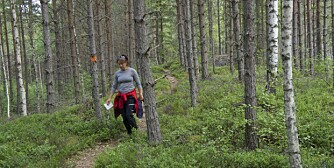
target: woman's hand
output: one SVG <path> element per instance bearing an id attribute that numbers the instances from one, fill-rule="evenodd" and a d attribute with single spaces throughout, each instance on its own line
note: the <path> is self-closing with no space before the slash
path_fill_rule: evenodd
<path id="1" fill-rule="evenodd" d="M 139 100 L 143 101 L 144 99 L 142 94 L 139 94 Z"/>
<path id="2" fill-rule="evenodd" d="M 108 98 L 105 103 L 108 105 L 109 105 L 111 100 L 112 99 Z"/>

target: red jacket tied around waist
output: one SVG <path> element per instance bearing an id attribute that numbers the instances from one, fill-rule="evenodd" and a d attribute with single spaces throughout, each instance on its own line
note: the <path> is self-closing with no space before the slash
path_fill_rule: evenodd
<path id="1" fill-rule="evenodd" d="M 136 116 L 138 117 L 138 101 L 137 96 L 136 89 L 135 89 L 130 92 L 126 93 L 120 93 L 119 91 L 114 100 L 114 112 L 115 118 L 116 118 L 120 115 L 122 110 L 123 110 L 124 106 L 124 104 L 127 100 L 127 97 L 130 96 L 134 97 L 135 101 Z"/>

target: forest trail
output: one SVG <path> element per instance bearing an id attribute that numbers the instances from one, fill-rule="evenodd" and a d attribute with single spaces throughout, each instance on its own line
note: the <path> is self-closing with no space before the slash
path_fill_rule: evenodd
<path id="1" fill-rule="evenodd" d="M 170 86 L 170 94 L 171 92 L 172 94 L 175 89 L 178 83 L 177 79 L 171 75 L 171 71 L 167 70 L 164 70 L 164 71 L 166 75 L 165 79 L 166 78 L 169 82 Z"/>
<path id="2" fill-rule="evenodd" d="M 117 146 L 118 144 L 118 140 L 116 139 L 112 139 L 108 141 L 103 143 L 99 143 L 95 146 L 91 148 L 86 149 L 80 152 L 76 155 L 72 157 L 68 160 L 68 165 L 69 167 L 82 168 L 90 168 L 94 167 L 95 160 L 97 156 L 107 149 L 109 149 Z M 166 73 L 166 77 L 165 78 L 169 81 L 170 87 L 170 93 L 174 93 L 173 92 L 176 87 L 178 83 L 178 82 L 175 77 L 172 76 L 170 71 L 166 70 L 165 73 Z M 144 112 L 142 119 L 139 119 L 138 125 L 139 129 L 139 131 L 146 131 L 147 128 L 145 114 Z"/>
<path id="3" fill-rule="evenodd" d="M 109 141 L 101 143 L 99 143 L 95 146 L 91 148 L 86 149 L 80 152 L 79 153 L 68 160 L 68 167 L 83 168 L 93 168 L 94 166 L 95 160 L 97 156 L 107 149 L 109 149 L 117 146 L 119 141 L 118 139 L 110 139 Z M 146 121 L 145 114 L 144 112 L 142 119 L 139 119 L 138 126 L 140 131 L 146 131 Z"/>

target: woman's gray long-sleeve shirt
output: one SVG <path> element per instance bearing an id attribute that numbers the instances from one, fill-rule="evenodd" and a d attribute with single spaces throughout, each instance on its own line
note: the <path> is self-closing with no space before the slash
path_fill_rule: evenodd
<path id="1" fill-rule="evenodd" d="M 137 87 L 141 89 L 142 87 L 138 74 L 134 68 L 128 67 L 125 71 L 121 70 L 121 69 L 115 72 L 113 84 L 110 91 L 114 93 L 116 89 L 120 92 L 123 93 L 127 93 L 135 89 L 134 80 L 136 83 Z"/>

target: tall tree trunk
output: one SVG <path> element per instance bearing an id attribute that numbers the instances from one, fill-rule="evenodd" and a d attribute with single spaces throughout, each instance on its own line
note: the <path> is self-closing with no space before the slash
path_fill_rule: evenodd
<path id="1" fill-rule="evenodd" d="M 314 74 L 314 53 L 313 42 L 313 38 L 312 15 L 312 11 L 311 7 L 312 3 L 312 0 L 307 0 L 307 4 L 308 20 L 307 28 L 308 32 L 308 40 L 309 56 L 309 72 L 312 77 Z"/>
<path id="2" fill-rule="evenodd" d="M 61 64 L 62 53 L 61 50 L 61 37 L 59 31 L 59 21 L 58 12 L 59 12 L 56 1 L 58 0 L 52 0 L 53 13 L 54 19 L 54 24 L 55 42 L 56 57 L 57 61 L 57 78 L 58 82 L 57 83 L 58 89 L 57 89 L 59 96 L 61 96 L 63 91 L 62 77 Z"/>
<path id="3" fill-rule="evenodd" d="M 8 80 L 6 67 L 4 59 L 3 44 L 2 39 L 3 41 L 2 32 L 2 24 L 0 24 L 0 52 L 1 62 L 3 73 L 5 89 L 5 95 L 7 99 L 7 117 L 10 118 L 10 102 Z"/>
<path id="4" fill-rule="evenodd" d="M 182 9 L 182 0 L 176 0 L 177 8 L 177 21 L 178 25 L 177 23 L 178 29 L 178 41 L 179 49 L 178 47 L 180 62 L 183 67 L 185 65 L 185 61 L 183 40 L 184 40 L 183 37 L 183 32 L 184 28 L 183 24 L 184 24 L 183 20 Z"/>
<path id="5" fill-rule="evenodd" d="M 298 134 L 298 130 L 296 124 L 295 104 L 294 99 L 294 92 L 292 66 L 292 61 L 293 57 L 292 52 L 292 19 L 293 11 L 292 13 L 293 4 L 293 0 L 284 0 L 284 8 L 282 24 L 283 24 L 282 29 L 282 42 L 283 46 L 282 50 L 283 72 L 284 83 L 283 87 L 284 93 L 284 99 L 286 118 L 286 126 L 288 139 L 289 153 L 290 167 L 297 168 L 302 168 L 301 159 L 299 145 Z"/>
<path id="6" fill-rule="evenodd" d="M 323 53 L 323 58 L 326 64 L 325 67 L 326 65 L 325 69 L 326 73 L 326 80 L 328 80 L 329 76 L 328 71 L 329 73 L 329 62 L 325 59 L 327 59 L 328 50 L 327 52 L 327 43 L 328 39 L 327 38 L 328 34 L 327 19 L 328 15 L 327 8 L 327 0 L 325 0 L 323 1 L 324 5 L 324 9 L 323 22 L 323 51 L 322 55 Z"/>
<path id="7" fill-rule="evenodd" d="M 190 0 L 190 15 L 191 21 L 190 19 L 191 25 L 192 41 L 193 60 L 194 64 L 194 71 L 196 79 L 199 79 L 199 65 L 198 60 L 197 47 L 196 32 L 195 28 L 194 19 L 195 18 L 193 13 L 194 4 L 193 0 Z"/>
<path id="8" fill-rule="evenodd" d="M 113 35 L 113 31 L 111 22 L 112 20 L 110 19 L 112 15 L 110 10 L 111 8 L 111 4 L 109 0 L 105 0 L 105 12 L 106 16 L 105 21 L 106 22 L 105 25 L 107 39 L 108 57 L 108 64 L 106 65 L 109 65 L 108 72 L 109 80 L 110 82 L 108 83 L 112 84 L 113 79 L 114 79 L 112 75 L 114 70 L 115 61 L 114 60 L 113 40 L 112 33 Z M 110 88 L 111 86 L 107 87 Z"/>
<path id="9" fill-rule="evenodd" d="M 156 104 L 156 100 L 154 90 L 154 82 L 149 62 L 148 53 L 147 36 L 147 30 L 144 18 L 145 12 L 145 4 L 144 0 L 134 0 L 133 2 L 135 21 L 135 28 L 136 50 L 136 56 L 140 61 L 140 65 L 142 70 L 140 75 L 142 78 L 143 83 L 143 87 L 145 102 L 145 112 L 147 112 L 146 120 L 147 124 L 147 131 L 149 143 L 152 145 L 156 145 L 162 143 L 162 138 L 161 134 L 159 121 Z"/>
<path id="10" fill-rule="evenodd" d="M 11 103 L 14 95 L 13 90 L 12 71 L 12 63 L 10 54 L 9 43 L 9 39 L 8 34 L 9 34 L 7 26 L 7 19 L 8 21 L 6 14 L 6 5 L 4 0 L 2 0 L 3 13 L 4 23 L 4 27 L 5 33 L 4 31 L 6 43 L 7 62 L 8 71 L 9 85 L 9 90 L 10 94 L 9 96 L 11 99 Z"/>
<path id="11" fill-rule="evenodd" d="M 132 62 L 135 62 L 135 47 L 134 30 L 134 22 L 133 7 L 133 3 L 132 1 L 134 0 L 128 0 L 128 5 L 129 21 L 128 29 L 129 37 L 128 41 L 129 43 L 129 57 L 131 61 L 132 59 Z"/>
<path id="12" fill-rule="evenodd" d="M 303 11 L 304 1 L 302 0 L 298 0 L 298 18 L 297 24 L 298 30 L 299 53 L 299 63 L 300 71 L 303 72 L 304 70 L 304 51 L 305 45 L 303 41 L 304 37 L 305 39 L 303 28 L 303 19 L 302 19 L 304 16 Z"/>
<path id="13" fill-rule="evenodd" d="M 28 85 L 29 83 L 28 66 L 29 64 L 27 56 L 25 41 L 25 34 L 23 22 L 24 22 L 23 19 L 22 6 L 25 7 L 24 1 L 22 5 L 20 5 L 20 23 L 22 40 L 22 44 L 24 67 L 24 73 L 25 85 L 26 101 L 26 105 L 28 108 L 29 93 L 28 95 L 29 91 Z"/>
<path id="14" fill-rule="evenodd" d="M 28 25 L 29 33 L 30 45 L 32 56 L 31 56 L 33 64 L 35 75 L 36 98 L 37 106 L 37 111 L 39 114 L 40 110 L 40 95 L 39 90 L 40 92 L 39 85 L 39 79 L 37 63 L 37 59 L 36 52 L 34 44 L 34 30 L 33 25 L 34 19 L 32 10 L 33 10 L 32 4 L 32 0 L 29 0 L 29 21 Z"/>
<path id="15" fill-rule="evenodd" d="M 218 55 L 222 55 L 222 46 L 221 31 L 221 24 L 220 20 L 221 22 L 220 13 L 220 0 L 217 0 L 217 15 L 218 31 Z"/>
<path id="16" fill-rule="evenodd" d="M 247 121 L 245 131 L 246 149 L 251 150 L 255 150 L 258 144 L 257 129 L 257 120 L 255 108 L 256 104 L 256 85 L 255 62 L 255 56 L 254 33 L 254 0 L 244 0 L 243 2 L 244 16 L 243 14 L 244 26 L 244 46 L 245 68 L 245 78 L 244 76 L 245 84 L 245 102 L 247 106 L 245 109 L 245 118 Z"/>
<path id="17" fill-rule="evenodd" d="M 316 14 L 317 12 L 316 27 L 316 32 L 317 36 L 316 40 L 317 50 L 317 59 L 319 60 L 321 59 L 322 51 L 322 38 L 321 31 L 322 33 L 321 28 L 321 11 L 320 0 L 317 0 L 317 10 Z"/>
<path id="18" fill-rule="evenodd" d="M 96 8 L 98 9 L 96 11 L 98 20 L 97 24 L 99 39 L 100 54 L 101 60 L 100 59 L 101 67 L 101 75 L 102 81 L 101 79 L 102 91 L 102 96 L 105 97 L 107 93 L 106 86 L 106 69 L 105 54 L 104 31 L 102 24 L 103 24 L 102 21 L 103 20 L 102 15 L 100 11 L 102 11 L 100 5 L 101 7 L 101 3 L 98 1 Z"/>
<path id="19" fill-rule="evenodd" d="M 211 58 L 212 58 L 213 73 L 215 73 L 215 55 L 214 48 L 213 31 L 213 18 L 212 14 L 213 8 L 213 3 L 212 1 L 214 0 L 208 0 L 208 12 L 209 28 L 209 40 L 210 38 L 209 42 Z"/>
<path id="20" fill-rule="evenodd" d="M 48 8 L 48 0 L 40 0 L 42 12 L 43 20 L 42 24 L 43 24 L 44 47 L 45 53 L 45 70 L 46 82 L 47 96 L 47 100 L 46 104 L 47 112 L 49 113 L 53 112 L 51 111 L 54 107 L 54 82 L 53 77 L 52 54 L 50 36 L 50 26 Z"/>
<path id="21" fill-rule="evenodd" d="M 208 59 L 206 45 L 206 35 L 205 24 L 204 9 L 204 5 L 205 1 L 203 0 L 198 0 L 198 12 L 199 20 L 200 38 L 201 56 L 202 76 L 201 74 L 201 76 L 203 80 L 209 78 L 208 63 Z M 212 28 L 211 30 L 211 36 L 212 34 Z M 211 47 L 213 46 L 211 42 Z M 212 1 L 211 2 L 212 4 Z M 211 24 L 212 26 L 212 23 Z M 212 53 L 213 55 L 213 52 Z"/>
<path id="22" fill-rule="evenodd" d="M 293 0 L 293 42 L 292 46 L 293 56 L 294 62 L 293 62 L 295 67 L 298 68 L 299 68 L 299 49 L 300 49 L 298 45 L 298 26 L 298 17 L 299 13 L 297 9 L 298 9 L 298 0 Z"/>
<path id="23" fill-rule="evenodd" d="M 89 32 L 88 31 L 89 37 L 89 47 L 90 55 L 91 67 L 92 85 L 93 91 L 92 91 L 94 102 L 95 113 L 97 118 L 101 123 L 102 120 L 102 115 L 100 106 L 99 87 L 98 82 L 97 63 L 96 47 L 95 42 L 95 37 L 94 22 L 93 17 L 94 19 L 93 13 L 93 9 L 92 4 L 93 6 L 93 0 L 87 0 L 88 9 L 87 12 L 88 18 L 87 16 L 87 21 Z"/>
<path id="24" fill-rule="evenodd" d="M 0 16 L 0 41 L 1 47 L 0 45 L 1 49 L 0 58 L 1 70 L 3 70 L 0 78 L 3 80 L 3 90 L 4 96 L 8 97 L 7 96 L 6 94 L 5 90 L 6 92 L 7 79 L 4 77 L 8 77 L 7 76 L 6 72 L 7 73 L 6 69 L 7 69 L 4 64 L 5 63 L 4 56 L 5 54 L 3 50 L 4 46 L 3 42 L 2 29 L 2 19 Z M 0 103 L 0 114 L 2 114 L 2 103 Z M 2 102 L 2 97 L 0 93 L 0 102 Z"/>
<path id="25" fill-rule="evenodd" d="M 331 7 L 332 17 L 331 15 L 332 19 L 332 57 L 333 63 L 332 67 L 333 71 L 332 76 L 333 74 L 333 89 L 334 87 L 334 42 L 333 44 L 334 40 L 334 0 L 330 1 L 332 2 Z"/>
<path id="26" fill-rule="evenodd" d="M 240 33 L 239 10 L 238 3 L 239 5 L 239 0 L 232 0 L 232 10 L 233 18 L 234 32 L 234 36 L 236 55 L 237 60 L 238 64 L 238 77 L 239 81 L 244 81 L 244 61 L 241 51 L 240 44 L 241 38 Z"/>
<path id="27" fill-rule="evenodd" d="M 267 53 L 267 81 L 266 90 L 270 93 L 276 93 L 277 78 L 278 68 L 278 0 L 269 0 L 268 9 L 268 18 L 267 22 L 268 26 L 267 37 L 268 37 L 267 41 L 269 45 L 268 44 Z"/>
<path id="28" fill-rule="evenodd" d="M 78 104 L 80 101 L 80 87 L 78 70 L 77 65 L 78 65 L 77 58 L 76 46 L 75 33 L 74 13 L 73 12 L 74 8 L 73 7 L 73 1 L 71 0 L 67 0 L 67 10 L 68 18 L 69 30 L 70 42 L 70 46 L 72 62 L 72 72 L 74 85 L 75 99 L 76 104 Z"/>
<path id="29" fill-rule="evenodd" d="M 197 88 L 194 65 L 193 60 L 193 52 L 191 46 L 192 48 L 192 43 L 191 36 L 192 38 L 191 27 L 191 23 L 190 4 L 190 0 L 186 0 L 186 6 L 185 4 L 186 13 L 185 22 L 186 30 L 185 28 L 186 44 L 187 55 L 188 65 L 188 71 L 190 87 L 191 104 L 192 108 L 196 106 L 198 90 Z"/>
<path id="30" fill-rule="evenodd" d="M 324 9 L 323 22 L 323 57 L 326 62 L 328 52 L 327 50 L 328 34 L 328 28 L 327 24 L 328 14 L 327 5 L 328 7 L 327 0 L 325 0 L 323 1 L 324 5 Z"/>
<path id="31" fill-rule="evenodd" d="M 14 43 L 16 50 L 17 63 L 18 81 L 20 89 L 21 97 L 21 102 L 22 112 L 23 116 L 27 116 L 27 111 L 26 96 L 24 84 L 23 82 L 22 69 L 21 57 L 20 48 L 19 36 L 17 24 L 17 18 L 15 8 L 15 0 L 11 0 L 11 9 L 13 20 L 13 28 L 14 28 L 13 32 L 13 36 L 15 40 Z"/>

